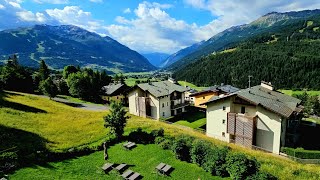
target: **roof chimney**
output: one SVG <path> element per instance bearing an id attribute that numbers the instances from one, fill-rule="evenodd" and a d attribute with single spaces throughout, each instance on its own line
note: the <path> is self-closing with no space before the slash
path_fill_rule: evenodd
<path id="1" fill-rule="evenodd" d="M 274 88 L 272 84 L 270 83 L 272 82 L 269 82 L 261 81 L 261 87 L 268 89 L 272 91 L 274 90 Z"/>
<path id="2" fill-rule="evenodd" d="M 176 84 L 177 82 L 175 79 L 171 78 L 170 78 L 167 80 L 171 83 Z"/>

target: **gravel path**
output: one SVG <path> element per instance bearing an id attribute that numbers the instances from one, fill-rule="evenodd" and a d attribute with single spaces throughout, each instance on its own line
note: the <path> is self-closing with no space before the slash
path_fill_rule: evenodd
<path id="1" fill-rule="evenodd" d="M 73 102 L 63 98 L 56 97 L 52 99 L 55 101 L 60 102 L 73 107 L 89 110 L 96 111 L 102 111 L 110 109 L 105 105 L 96 104 L 84 103 L 76 102 L 78 103 Z"/>

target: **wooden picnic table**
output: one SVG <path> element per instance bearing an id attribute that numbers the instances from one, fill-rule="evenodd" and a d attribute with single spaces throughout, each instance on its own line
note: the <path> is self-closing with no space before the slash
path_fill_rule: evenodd
<path id="1" fill-rule="evenodd" d="M 128 170 L 121 175 L 121 176 L 126 179 L 127 178 L 134 172 L 130 170 Z"/>
<path id="2" fill-rule="evenodd" d="M 163 170 L 162 169 L 166 164 L 165 163 L 161 163 L 155 168 L 159 171 Z"/>
<path id="3" fill-rule="evenodd" d="M 102 169 L 105 171 L 112 167 L 114 164 L 112 163 L 107 163 L 103 165 Z"/>
<path id="4" fill-rule="evenodd" d="M 166 165 L 166 166 L 162 168 L 162 170 L 165 174 L 166 173 L 172 168 L 170 165 Z"/>
<path id="5" fill-rule="evenodd" d="M 132 143 L 126 146 L 126 147 L 130 149 L 132 147 L 136 145 L 136 144 L 132 142 Z"/>
<path id="6" fill-rule="evenodd" d="M 128 178 L 130 179 L 128 180 L 133 180 L 137 179 L 140 175 L 140 174 L 136 172 Z"/>
<path id="7" fill-rule="evenodd" d="M 122 164 L 118 165 L 115 169 L 118 171 L 121 171 L 123 169 L 128 165 L 126 164 Z"/>

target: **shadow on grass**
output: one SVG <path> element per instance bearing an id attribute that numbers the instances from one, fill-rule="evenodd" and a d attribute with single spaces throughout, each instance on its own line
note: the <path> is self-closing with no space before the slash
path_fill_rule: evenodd
<path id="1" fill-rule="evenodd" d="M 0 160 L 4 161 L 3 164 L 9 164 L 6 166 L 0 166 L 0 171 L 7 173 L 22 167 L 29 167 L 39 165 L 49 168 L 54 168 L 46 163 L 46 155 L 45 155 L 48 151 L 46 147 L 47 140 L 37 134 L 18 129 L 9 127 L 0 124 L 0 154 L 4 155 L 5 154 L 12 154 L 12 157 L 5 159 Z"/>
<path id="2" fill-rule="evenodd" d="M 16 93 L 10 92 L 4 92 L 0 93 L 0 107 L 3 107 L 12 109 L 20 111 L 30 112 L 37 113 L 47 113 L 46 111 L 38 108 L 33 107 L 18 103 L 5 100 L 6 97 L 8 97 L 8 95 L 15 96 L 23 96 L 21 95 Z"/>

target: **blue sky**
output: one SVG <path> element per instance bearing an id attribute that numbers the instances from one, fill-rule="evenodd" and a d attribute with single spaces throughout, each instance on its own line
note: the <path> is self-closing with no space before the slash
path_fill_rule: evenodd
<path id="1" fill-rule="evenodd" d="M 142 53 L 160 52 L 167 53 L 173 53 L 183 48 L 191 45 L 197 42 L 208 39 L 217 33 L 232 26 L 248 23 L 271 11 L 276 11 L 281 12 L 320 8 L 320 1 L 310 0 L 246 0 L 173 0 L 149 1 L 127 0 L 17 0 L 0 0 L 0 30 L 11 28 L 31 26 L 35 24 L 48 24 L 53 25 L 70 24 L 75 25 L 104 36 L 109 36 L 132 49 Z"/>

